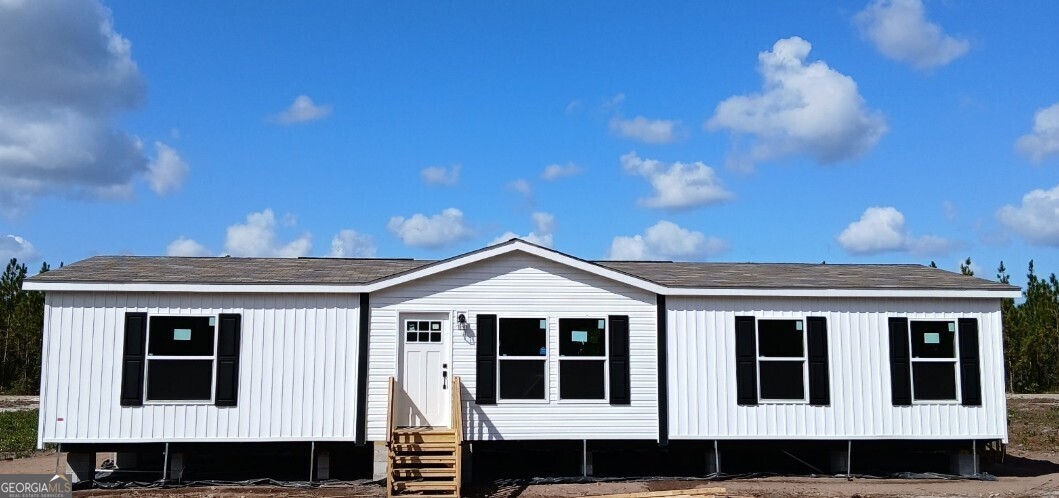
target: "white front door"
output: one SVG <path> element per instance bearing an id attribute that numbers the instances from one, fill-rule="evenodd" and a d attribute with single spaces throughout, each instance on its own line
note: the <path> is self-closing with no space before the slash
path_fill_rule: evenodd
<path id="1" fill-rule="evenodd" d="M 448 427 L 450 414 L 449 363 L 447 350 L 448 332 L 448 314 L 401 314 L 400 319 L 400 332 L 403 349 L 400 382 L 403 394 L 397 408 L 397 426 L 419 426 Z"/>

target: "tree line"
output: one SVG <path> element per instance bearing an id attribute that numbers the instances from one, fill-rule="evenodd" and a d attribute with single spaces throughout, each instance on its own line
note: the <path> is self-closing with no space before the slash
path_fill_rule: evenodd
<path id="1" fill-rule="evenodd" d="M 1008 392 L 1026 393 L 1059 392 L 1059 278 L 1053 273 L 1046 278 L 1037 276 L 1032 259 L 1029 263 L 1021 302 L 1006 298 L 1002 303 L 1002 320 L 1004 332 L 1004 349 L 1005 377 Z M 44 311 L 44 293 L 22 290 L 22 283 L 27 275 L 27 266 L 12 258 L 0 278 L 0 394 L 37 394 L 40 383 L 42 336 Z M 997 270 L 996 280 L 1010 284 L 1011 278 L 1002 261 Z M 964 275 L 974 276 L 971 259 L 967 258 L 959 268 Z M 51 268 L 45 262 L 39 272 L 46 272 Z M 933 260 L 929 266 L 937 268 Z"/>

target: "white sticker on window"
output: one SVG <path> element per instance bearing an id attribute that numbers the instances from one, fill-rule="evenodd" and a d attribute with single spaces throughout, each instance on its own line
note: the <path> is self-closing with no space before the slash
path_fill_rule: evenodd
<path id="1" fill-rule="evenodd" d="M 951 332 L 955 332 L 955 323 L 951 322 L 949 322 L 948 325 L 948 330 Z"/>
<path id="2" fill-rule="evenodd" d="M 796 322 L 796 330 L 800 331 L 803 330 L 803 322 L 799 320 L 797 321 Z"/>
<path id="3" fill-rule="evenodd" d="M 940 344 L 940 333 L 924 333 L 924 344 Z"/>
<path id="4" fill-rule="evenodd" d="M 571 341 L 573 342 L 588 343 L 588 331 L 571 331 Z"/>
<path id="5" fill-rule="evenodd" d="M 430 326 L 432 331 L 440 331 L 441 329 L 441 323 L 439 322 L 431 322 Z"/>
<path id="6" fill-rule="evenodd" d="M 216 324 L 216 317 L 211 317 L 213 316 L 209 317 L 209 326 L 215 326 Z"/>
<path id="7" fill-rule="evenodd" d="M 173 341 L 191 341 L 191 329 L 173 329 Z"/>
<path id="8" fill-rule="evenodd" d="M 601 319 L 599 320 L 598 321 L 598 329 L 603 330 L 605 329 L 605 320 Z"/>
<path id="9" fill-rule="evenodd" d="M 542 330 L 547 328 L 547 320 L 545 319 L 541 319 L 539 324 L 539 328 L 542 329 Z"/>

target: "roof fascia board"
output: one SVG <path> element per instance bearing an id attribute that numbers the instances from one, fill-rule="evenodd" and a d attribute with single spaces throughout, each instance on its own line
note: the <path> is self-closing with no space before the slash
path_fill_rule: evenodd
<path id="1" fill-rule="evenodd" d="M 304 294 L 309 293 L 354 294 L 363 292 L 363 285 L 309 285 L 287 284 L 195 284 L 149 283 L 81 282 L 44 282 L 24 281 L 23 290 L 38 291 L 115 292 L 177 292 L 200 293 L 287 293 Z"/>
<path id="2" fill-rule="evenodd" d="M 670 296 L 705 296 L 728 297 L 791 297 L 854 298 L 858 297 L 887 298 L 987 298 L 991 299 L 1018 298 L 1022 297 L 1021 291 L 1015 290 L 971 290 L 949 289 L 757 289 L 735 288 L 666 288 L 664 294 Z"/>
<path id="3" fill-rule="evenodd" d="M 492 248 L 464 255 L 436 264 L 395 276 L 382 279 L 365 286 L 364 292 L 372 292 L 391 287 L 494 257 L 516 251 L 520 251 L 575 268 L 654 293 L 665 293 L 666 288 L 660 285 L 566 255 L 517 240 L 508 243 L 498 245 Z"/>

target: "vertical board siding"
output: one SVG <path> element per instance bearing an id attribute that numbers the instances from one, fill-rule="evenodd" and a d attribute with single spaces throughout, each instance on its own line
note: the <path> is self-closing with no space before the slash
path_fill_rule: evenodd
<path id="1" fill-rule="evenodd" d="M 357 334 L 359 295 L 265 295 L 47 292 L 46 296 L 39 442 L 242 440 L 351 440 L 355 439 Z M 215 315 L 222 313 L 242 313 L 238 407 L 217 407 L 211 404 L 146 404 L 140 408 L 119 406 L 124 313 Z"/>
<path id="2" fill-rule="evenodd" d="M 658 435 L 657 407 L 655 295 L 532 255 L 508 254 L 381 291 L 372 294 L 367 440 L 385 440 L 387 378 L 397 375 L 399 344 L 396 327 L 399 313 L 412 312 L 442 312 L 452 314 L 451 359 L 452 375 L 460 376 L 464 387 L 462 391 L 465 435 L 468 440 L 571 439 L 656 439 Z M 496 314 L 500 317 L 540 317 L 549 319 L 547 402 L 509 402 L 501 400 L 495 405 L 479 406 L 472 402 L 476 387 L 476 316 L 480 314 Z M 612 405 L 602 402 L 559 401 L 558 318 L 581 316 L 605 318 L 609 315 L 629 315 L 629 347 L 631 405 Z M 456 326 L 455 312 L 466 313 L 467 325 L 464 330 Z"/>
<path id="3" fill-rule="evenodd" d="M 668 296 L 667 300 L 668 328 L 670 435 L 671 439 L 828 439 L 1007 439 L 1000 311 L 1000 300 L 968 299 L 902 299 L 716 298 Z M 734 335 L 735 317 L 748 315 L 764 318 L 823 316 L 828 319 L 830 406 L 811 406 L 807 403 L 763 403 L 757 406 L 739 406 L 736 402 Z M 916 319 L 941 319 L 976 318 L 979 322 L 979 346 L 981 362 L 982 406 L 962 406 L 957 403 L 938 403 L 896 407 L 891 404 L 888 319 L 894 315 Z"/>

